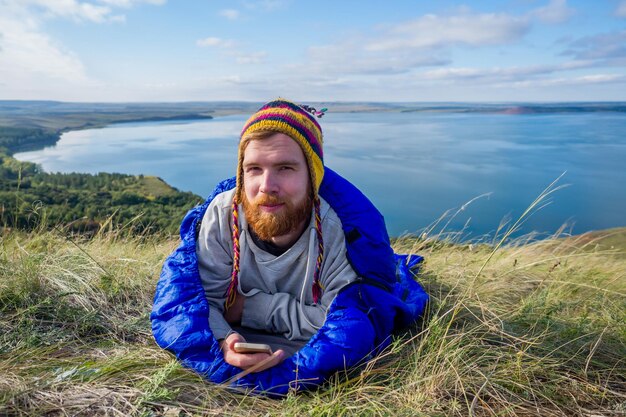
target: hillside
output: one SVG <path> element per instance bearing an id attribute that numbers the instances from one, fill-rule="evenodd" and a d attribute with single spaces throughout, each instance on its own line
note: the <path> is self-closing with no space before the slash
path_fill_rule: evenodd
<path id="1" fill-rule="evenodd" d="M 177 234 L 180 219 L 186 211 L 204 200 L 191 192 L 182 192 L 170 186 L 158 177 L 102 173 L 96 175 L 76 173 L 64 174 L 43 172 L 37 165 L 27 162 L 21 162 L 0 153 L 0 228 L 17 228 L 25 230 L 38 229 L 41 224 L 51 227 L 61 228 L 68 232 L 76 232 L 92 234 L 105 227 L 118 229 L 122 227 L 129 233 L 154 233 Z"/>
<path id="2" fill-rule="evenodd" d="M 153 343 L 148 316 L 162 260 L 177 246 L 177 239 L 147 235 L 130 237 L 123 231 L 103 231 L 90 239 L 70 240 L 55 230 L 41 229 L 29 233 L 4 231 L 0 245 L 0 415 L 140 415 L 144 416 L 231 415 L 314 415 L 318 416 L 365 415 L 431 416 L 435 415 L 562 416 L 617 416 L 626 414 L 626 285 L 625 228 L 600 234 L 531 242 L 519 239 L 499 248 L 411 238 L 398 239 L 394 244 L 398 252 L 424 254 L 426 261 L 417 277 L 433 298 L 424 320 L 396 336 L 384 356 L 367 364 L 358 372 L 340 373 L 318 392 L 289 396 L 280 401 L 235 393 L 201 380 Z"/>

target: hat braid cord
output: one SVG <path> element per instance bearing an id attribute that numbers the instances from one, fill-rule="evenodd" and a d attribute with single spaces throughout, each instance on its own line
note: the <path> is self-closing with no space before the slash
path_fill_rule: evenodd
<path id="1" fill-rule="evenodd" d="M 321 265 L 322 265 L 324 250 L 324 246 L 322 234 L 322 229 L 320 211 L 320 201 L 318 196 L 316 196 L 314 201 L 315 215 L 315 224 L 317 236 L 318 244 L 318 254 L 316 262 L 316 268 L 314 274 L 314 278 L 312 290 L 313 300 L 315 304 L 319 303 L 322 293 L 323 287 L 320 281 Z"/>
<path id="2" fill-rule="evenodd" d="M 232 205 L 233 219 L 233 228 L 232 232 L 233 246 L 233 269 L 230 282 L 225 294 L 225 309 L 227 310 L 234 304 L 236 297 L 238 283 L 239 263 L 240 254 L 239 247 L 239 224 L 238 205 L 235 198 Z"/>

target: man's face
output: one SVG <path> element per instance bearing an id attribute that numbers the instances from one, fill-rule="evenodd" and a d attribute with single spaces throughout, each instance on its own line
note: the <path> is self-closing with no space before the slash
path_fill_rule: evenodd
<path id="1" fill-rule="evenodd" d="M 244 151 L 243 166 L 244 206 L 245 214 L 249 224 L 257 235 L 263 240 L 267 240 L 292 233 L 301 233 L 300 227 L 309 219 L 312 206 L 310 194 L 310 177 L 307 162 L 299 145 L 290 137 L 281 133 L 277 133 L 267 138 L 258 140 L 251 140 Z"/>

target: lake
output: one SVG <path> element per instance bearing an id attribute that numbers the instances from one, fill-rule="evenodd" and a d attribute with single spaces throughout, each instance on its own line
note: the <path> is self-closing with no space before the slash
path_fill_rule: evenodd
<path id="1" fill-rule="evenodd" d="M 544 235 L 555 231 L 564 224 L 574 233 L 626 225 L 626 113 L 590 113 L 506 115 L 502 114 L 413 112 L 332 113 L 332 109 L 320 120 L 325 136 L 325 163 L 359 187 L 383 213 L 390 234 L 421 233 L 448 211 L 448 215 L 433 231 L 459 232 L 466 239 L 478 239 L 494 233 L 502 221 L 515 220 L 548 185 L 564 173 L 557 185 L 568 185 L 552 194 L 545 205 L 526 219 L 521 232 L 536 231 Z M 203 121 L 132 123 L 65 133 L 56 146 L 37 151 L 15 154 L 17 159 L 39 163 L 47 172 L 113 172 L 159 176 L 178 189 L 207 196 L 219 180 L 235 174 L 238 135 L 248 115 L 236 115 Z"/>

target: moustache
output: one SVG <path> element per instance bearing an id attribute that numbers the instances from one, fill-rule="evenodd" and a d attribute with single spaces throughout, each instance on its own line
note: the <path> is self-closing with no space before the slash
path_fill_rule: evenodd
<path id="1" fill-rule="evenodd" d="M 278 197 L 273 195 L 266 194 L 258 197 L 254 199 L 253 204 L 256 208 L 257 207 L 261 205 L 267 205 L 284 204 L 285 202 L 284 200 Z"/>

